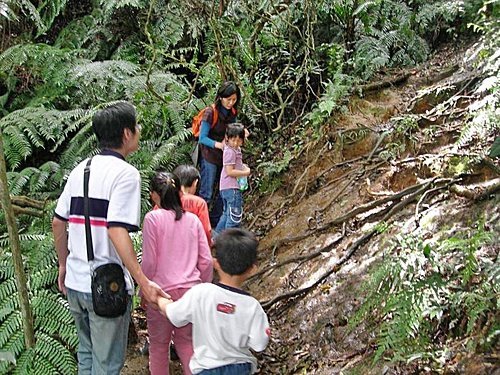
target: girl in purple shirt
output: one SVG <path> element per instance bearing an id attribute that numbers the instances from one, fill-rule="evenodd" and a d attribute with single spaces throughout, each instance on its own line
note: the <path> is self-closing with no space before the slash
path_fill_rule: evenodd
<path id="1" fill-rule="evenodd" d="M 189 288 L 199 283 L 212 281 L 212 259 L 206 235 L 200 221 L 196 215 L 183 211 L 180 195 L 180 181 L 173 173 L 158 172 L 151 182 L 151 195 L 153 200 L 160 208 L 146 214 L 143 227 L 142 268 L 145 275 L 156 283 L 175 300 L 179 299 Z M 191 326 L 176 328 L 156 310 L 147 305 L 146 309 L 148 332 L 150 341 L 149 356 L 150 371 L 152 375 L 169 374 L 169 346 L 173 335 L 173 341 L 178 355 L 182 364 L 184 374 L 191 374 L 189 368 L 189 362 L 193 352 L 191 332 Z"/>
<path id="2" fill-rule="evenodd" d="M 242 219 L 243 211 L 242 187 L 239 182 L 239 179 L 247 177 L 250 173 L 250 168 L 242 163 L 242 157 L 241 146 L 243 145 L 245 137 L 245 129 L 243 125 L 239 123 L 234 123 L 227 126 L 223 154 L 223 167 L 220 179 L 220 192 L 223 202 L 223 213 L 215 229 L 213 237 L 217 236 L 220 232 L 227 228 L 239 227 Z"/>

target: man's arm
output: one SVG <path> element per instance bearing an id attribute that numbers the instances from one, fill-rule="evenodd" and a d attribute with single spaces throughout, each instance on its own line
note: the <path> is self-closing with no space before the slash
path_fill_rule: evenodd
<path id="1" fill-rule="evenodd" d="M 58 287 L 61 292 L 66 295 L 65 281 L 66 269 L 66 262 L 68 255 L 68 244 L 67 225 L 66 221 L 64 221 L 54 216 L 52 223 L 52 228 L 54 240 L 54 245 L 57 253 L 58 259 L 59 268 L 58 281 Z"/>
<path id="2" fill-rule="evenodd" d="M 131 239 L 126 228 L 116 226 L 108 228 L 108 234 L 117 252 L 125 266 L 129 271 L 141 289 L 143 297 L 154 307 L 157 308 L 157 301 L 160 296 L 165 297 L 169 297 L 158 285 L 147 278 L 141 269 L 136 257 Z"/>

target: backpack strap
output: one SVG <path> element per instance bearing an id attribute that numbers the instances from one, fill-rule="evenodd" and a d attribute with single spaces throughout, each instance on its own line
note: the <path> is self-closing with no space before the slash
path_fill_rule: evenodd
<path id="1" fill-rule="evenodd" d="M 211 105 L 213 114 L 212 117 L 213 117 L 212 122 L 211 128 L 214 128 L 216 126 L 218 119 L 218 110 L 216 108 L 216 104 L 214 103 Z"/>
<path id="2" fill-rule="evenodd" d="M 84 206 L 85 228 L 86 239 L 87 255 L 88 261 L 94 260 L 93 246 L 91 228 L 89 213 L 89 203 L 88 190 L 89 182 L 90 168 L 92 157 L 87 161 L 84 171 Z"/>
<path id="3" fill-rule="evenodd" d="M 213 112 L 213 116 L 211 128 L 215 127 L 216 123 L 217 125 L 218 117 L 218 110 L 216 109 L 216 105 L 214 102 L 211 106 Z M 232 107 L 231 110 L 231 114 L 234 116 L 236 116 L 237 112 L 236 108 Z"/>

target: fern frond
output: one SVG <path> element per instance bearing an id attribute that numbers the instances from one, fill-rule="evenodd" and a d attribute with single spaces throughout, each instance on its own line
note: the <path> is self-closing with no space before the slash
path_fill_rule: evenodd
<path id="1" fill-rule="evenodd" d="M 87 43 L 95 42 L 94 37 L 94 33 L 98 32 L 99 27 L 98 26 L 99 21 L 97 17 L 99 14 L 87 15 L 81 18 L 71 21 L 59 34 L 54 44 L 55 47 L 63 49 L 66 48 L 76 50 L 80 49 Z M 92 46 L 88 46 L 91 48 L 80 50 L 86 57 L 90 59 L 94 58 L 94 54 L 88 55 L 93 51 Z"/>
<path id="2" fill-rule="evenodd" d="M 17 0 L 20 2 L 18 2 L 20 6 L 28 16 L 31 21 L 33 21 L 35 25 L 38 30 L 39 31 L 44 30 L 45 26 L 42 20 L 38 11 L 32 3 L 28 0 Z"/>
<path id="3" fill-rule="evenodd" d="M 66 141 L 68 136 L 87 119 L 87 111 L 78 109 L 69 111 L 48 110 L 44 108 L 37 108 L 30 107 L 15 111 L 0 119 L 0 127 L 3 132 L 5 155 L 6 159 L 10 166 L 14 169 L 18 167 L 20 163 L 33 153 L 34 148 L 50 148 L 51 152 L 55 151 L 59 145 Z"/>
<path id="4" fill-rule="evenodd" d="M 157 22 L 154 27 L 155 34 L 155 40 L 160 40 L 164 41 L 165 47 L 164 45 L 165 50 L 169 50 L 179 42 L 184 36 L 184 29 L 185 23 L 180 13 L 182 11 L 179 7 L 175 8 L 171 7 L 168 7 L 167 16 L 159 18 Z"/>
<path id="5" fill-rule="evenodd" d="M 34 349 L 33 348 L 29 348 L 22 353 L 17 360 L 15 370 L 14 368 L 13 374 L 18 375 L 32 374 L 32 366 L 34 361 L 35 353 Z"/>
<path id="6" fill-rule="evenodd" d="M 77 101 L 83 104 L 92 106 L 98 103 L 106 102 L 123 99 L 125 89 L 123 83 L 128 79 L 137 75 L 139 71 L 139 66 L 127 61 L 109 60 L 107 61 L 89 62 L 75 66 L 69 73 L 70 77 L 77 89 L 75 93 L 75 97 Z"/>
<path id="7" fill-rule="evenodd" d="M 19 299 L 17 294 L 13 293 L 5 298 L 0 300 L 0 321 L 3 321 L 4 319 L 15 311 L 18 310 L 19 306 Z"/>
<path id="8" fill-rule="evenodd" d="M 17 286 L 14 278 L 11 278 L 7 280 L 0 283 L 0 301 L 3 301 L 8 297 L 14 294 L 18 295 L 17 294 Z M 1 342 L 0 345 L 1 347 Z"/>
<path id="9" fill-rule="evenodd" d="M 63 12 L 66 6 L 68 0 L 46 0 L 39 3 L 38 12 L 40 15 L 42 22 L 44 26 L 43 29 L 39 30 L 37 36 L 39 36 L 46 32 L 52 26 L 53 22 L 58 15 Z"/>
<path id="10" fill-rule="evenodd" d="M 39 289 L 52 286 L 57 282 L 58 274 L 58 269 L 55 267 L 47 269 L 43 269 L 35 273 L 31 274 L 30 281 L 31 287 L 35 289 Z"/>
<path id="11" fill-rule="evenodd" d="M 22 319 L 20 311 L 15 311 L 6 319 L 1 322 L 0 327 L 0 350 L 8 350 L 13 348 L 9 343 L 12 343 L 16 341 L 16 336 L 19 332 L 22 334 Z M 16 356 L 20 353 L 19 352 L 15 352 Z"/>
<path id="12" fill-rule="evenodd" d="M 2 251 L 0 257 L 0 279 L 3 280 L 13 278 L 14 274 L 14 269 L 10 253 L 6 253 Z M 0 248 L 5 248 L 8 246 L 9 242 L 8 236 L 3 236 L 5 237 L 1 238 Z"/>
<path id="13" fill-rule="evenodd" d="M 11 353 L 16 357 L 17 357 L 22 353 L 25 348 L 24 341 L 24 335 L 21 329 L 15 332 L 15 333 L 8 337 L 8 339 L 4 345 L 2 346 L 0 350 Z M 0 374 L 6 374 L 14 367 L 11 363 L 4 361 L 0 361 Z M 4 335 L 3 334 L 0 327 L 0 335 Z"/>
<path id="14" fill-rule="evenodd" d="M 64 343 L 72 350 L 76 349 L 78 343 L 78 339 L 72 315 L 70 314 L 67 301 L 59 295 L 45 290 L 38 293 L 32 300 L 33 311 L 35 318 L 36 328 L 55 338 L 61 338 Z"/>
<path id="15" fill-rule="evenodd" d="M 77 363 L 72 353 L 59 342 L 48 335 L 39 331 L 36 335 L 37 342 L 35 348 L 35 352 L 37 355 L 35 359 L 35 374 L 37 365 L 38 359 L 44 359 L 49 363 L 54 370 L 49 373 L 64 374 L 74 374 L 77 370 Z"/>

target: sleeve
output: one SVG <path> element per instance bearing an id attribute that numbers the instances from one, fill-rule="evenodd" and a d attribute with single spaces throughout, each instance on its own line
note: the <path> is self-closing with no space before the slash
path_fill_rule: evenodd
<path id="1" fill-rule="evenodd" d="M 141 268 L 146 277 L 152 279 L 156 272 L 157 256 L 157 248 L 156 227 L 152 215 L 146 214 L 144 221 L 143 230 L 142 258 Z"/>
<path id="2" fill-rule="evenodd" d="M 168 305 L 166 309 L 166 313 L 167 317 L 173 325 L 177 327 L 181 327 L 185 325 L 193 322 L 193 308 L 196 304 L 197 287 L 195 286 L 190 289 L 178 300 Z"/>
<path id="3" fill-rule="evenodd" d="M 54 216 L 63 221 L 68 221 L 70 213 L 71 200 L 70 191 L 70 182 L 69 178 L 59 198 L 54 212 Z"/>
<path id="4" fill-rule="evenodd" d="M 268 319 L 266 314 L 258 302 L 256 301 L 258 305 L 256 312 L 252 321 L 249 338 L 249 347 L 258 352 L 263 351 L 266 347 L 269 341 L 270 333 L 270 329 Z"/>
<path id="5" fill-rule="evenodd" d="M 201 222 L 206 235 L 209 247 L 211 244 L 211 227 L 208 208 L 207 202 L 200 198 L 199 203 L 197 209 L 197 215 Z"/>
<path id="6" fill-rule="evenodd" d="M 197 220 L 198 244 L 198 256 L 197 267 L 200 272 L 200 277 L 203 282 L 212 282 L 213 274 L 213 262 L 210 250 L 205 232 L 199 220 Z"/>
<path id="7" fill-rule="evenodd" d="M 137 170 L 130 168 L 121 175 L 113 188 L 109 202 L 107 218 L 108 227 L 118 226 L 126 228 L 129 231 L 139 231 L 140 211 L 140 176 Z"/>
<path id="8" fill-rule="evenodd" d="M 228 147 L 224 147 L 223 156 L 223 166 L 230 165 L 235 165 L 236 163 L 236 153 L 232 148 Z"/>
<path id="9" fill-rule="evenodd" d="M 213 112 L 211 107 L 208 107 L 205 111 L 202 120 L 200 130 L 199 139 L 199 143 L 211 148 L 215 148 L 215 140 L 209 138 L 209 133 L 211 129 L 211 125 L 213 120 Z"/>

